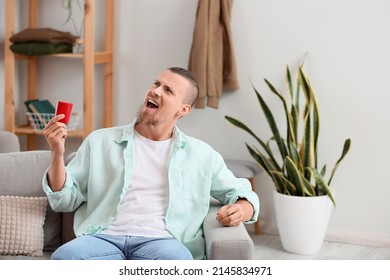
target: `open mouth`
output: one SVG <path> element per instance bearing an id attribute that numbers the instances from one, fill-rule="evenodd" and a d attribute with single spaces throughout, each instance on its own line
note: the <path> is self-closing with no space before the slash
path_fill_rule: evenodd
<path id="1" fill-rule="evenodd" d="M 159 108 L 159 104 L 155 101 L 151 99 L 148 99 L 146 105 L 147 108 L 155 109 Z"/>

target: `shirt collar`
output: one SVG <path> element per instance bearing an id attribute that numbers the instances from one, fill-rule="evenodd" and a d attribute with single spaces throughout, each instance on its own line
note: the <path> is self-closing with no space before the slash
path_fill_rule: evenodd
<path id="1" fill-rule="evenodd" d="M 115 141 L 119 144 L 124 143 L 122 142 L 127 142 L 131 139 L 133 139 L 134 135 L 136 120 L 135 120 L 130 124 L 122 127 L 122 132 L 120 133 Z M 185 148 L 187 141 L 185 134 L 179 130 L 179 128 L 175 125 L 173 129 L 173 133 L 172 138 L 173 147 L 175 151 L 181 148 Z"/>

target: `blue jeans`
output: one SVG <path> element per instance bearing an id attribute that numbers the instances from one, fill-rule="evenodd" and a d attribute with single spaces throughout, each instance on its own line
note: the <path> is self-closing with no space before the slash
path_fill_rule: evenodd
<path id="1" fill-rule="evenodd" d="M 56 260 L 192 260 L 193 258 L 189 250 L 180 242 L 173 238 L 151 238 L 135 236 L 119 236 L 103 234 L 97 234 L 95 235 L 86 235 L 78 237 L 66 243 L 60 247 L 52 254 L 51 259 Z"/>

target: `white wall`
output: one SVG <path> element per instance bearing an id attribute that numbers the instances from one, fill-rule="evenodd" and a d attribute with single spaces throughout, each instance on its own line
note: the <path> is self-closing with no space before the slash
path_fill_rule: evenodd
<path id="1" fill-rule="evenodd" d="M 262 78 L 266 78 L 283 90 L 286 64 L 294 70 L 304 53 L 308 52 L 305 64 L 305 69 L 317 93 L 321 111 L 322 123 L 320 139 L 320 163 L 327 163 L 329 171 L 340 154 L 345 138 L 352 138 L 352 149 L 336 173 L 332 185 L 336 193 L 337 206 L 332 216 L 327 238 L 385 246 L 390 246 L 390 221 L 387 216 L 390 212 L 390 183 L 386 180 L 390 150 L 387 141 L 390 135 L 387 105 L 390 101 L 388 77 L 390 61 L 390 2 L 386 0 L 336 0 L 322 1 L 300 0 L 277 0 L 271 1 L 235 0 L 233 7 L 231 24 L 237 61 L 240 89 L 234 92 L 225 93 L 221 100 L 219 109 L 197 109 L 179 123 L 182 130 L 211 144 L 225 157 L 252 160 L 244 145 L 245 141 L 254 145 L 253 140 L 242 131 L 227 123 L 223 116 L 230 115 L 240 119 L 266 138 L 269 132 L 249 82 L 249 77 L 261 92 L 268 93 Z M 115 125 L 122 125 L 132 120 L 148 86 L 162 69 L 174 65 L 186 67 L 191 44 L 197 0 L 135 0 L 129 1 L 117 0 L 116 7 Z M 61 62 L 60 67 L 66 77 L 54 71 L 59 67 L 56 61 L 44 58 L 41 63 L 39 86 L 42 96 L 56 98 L 65 95 L 77 102 L 82 93 L 77 84 L 81 82 L 75 63 Z M 256 179 L 261 202 L 261 219 L 264 231 L 274 231 L 275 225 L 272 198 L 273 184 L 266 175 L 259 175 Z M 63 10 L 57 9 L 54 1 L 42 0 L 45 14 L 50 11 L 51 16 L 42 22 L 61 28 Z M 0 58 L 0 82 L 3 86 L 3 52 Z M 0 40 L 4 41 L 4 23 L 0 22 Z M 280 108 L 276 100 L 270 97 L 269 101 L 275 110 Z M 4 18 L 4 1 L 0 1 L 0 19 Z M 4 116 L 0 113 L 0 128 L 4 128 Z M 0 101 L 4 96 L 4 88 L 0 88 Z M 99 81 L 97 81 L 97 96 L 99 96 Z M 0 107 L 3 113 L 3 101 Z"/>

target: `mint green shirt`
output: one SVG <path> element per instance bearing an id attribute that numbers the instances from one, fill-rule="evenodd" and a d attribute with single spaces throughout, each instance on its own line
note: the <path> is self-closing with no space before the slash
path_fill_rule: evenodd
<path id="1" fill-rule="evenodd" d="M 108 227 L 117 216 L 120 203 L 130 185 L 134 163 L 133 139 L 135 121 L 131 125 L 118 127 L 100 129 L 93 132 L 83 141 L 74 158 L 66 167 L 66 181 L 62 190 L 54 193 L 50 188 L 47 181 L 47 171 L 43 179 L 43 187 L 53 211 L 62 212 L 70 212 L 76 210 L 74 218 L 74 229 L 76 236 L 99 233 Z M 168 173 L 169 187 L 169 202 L 165 219 L 167 230 L 190 250 L 195 260 L 205 258 L 205 245 L 202 228 L 202 223 L 209 209 L 210 195 L 225 205 L 235 203 L 238 198 L 245 198 L 253 205 L 255 212 L 252 218 L 246 223 L 252 223 L 256 221 L 259 211 L 259 200 L 257 194 L 252 191 L 249 181 L 243 178 L 236 178 L 226 166 L 222 156 L 203 141 L 187 136 L 175 126 L 170 148 Z"/>

